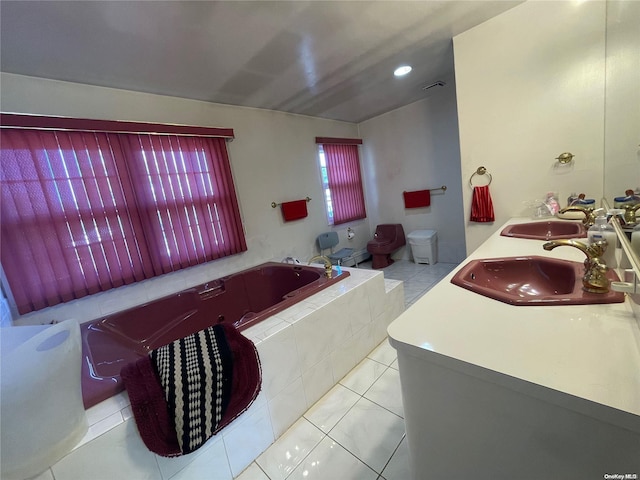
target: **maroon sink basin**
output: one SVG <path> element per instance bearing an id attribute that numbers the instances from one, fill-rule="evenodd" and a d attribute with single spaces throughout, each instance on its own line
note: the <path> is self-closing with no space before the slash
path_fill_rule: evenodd
<path id="1" fill-rule="evenodd" d="M 506 227 L 502 230 L 501 235 L 510 237 L 543 240 L 551 240 L 567 238 L 582 238 L 587 237 L 587 233 L 582 223 L 563 221 L 541 221 L 510 225 Z"/>
<path id="2" fill-rule="evenodd" d="M 613 303 L 620 303 L 624 301 L 624 293 L 611 291 L 603 294 L 582 291 L 582 278 L 584 271 L 584 265 L 578 262 L 535 256 L 510 257 L 472 260 L 459 270 L 450 282 L 481 295 L 513 305 L 523 306 L 560 305 L 579 305 Z M 612 281 L 619 281 L 618 277 L 614 271 L 610 270 L 607 277 Z"/>

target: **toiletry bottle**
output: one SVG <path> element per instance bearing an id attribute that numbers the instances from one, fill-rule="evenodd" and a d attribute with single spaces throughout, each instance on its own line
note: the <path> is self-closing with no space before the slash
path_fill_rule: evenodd
<path id="1" fill-rule="evenodd" d="M 559 203 L 557 199 L 557 195 L 553 192 L 548 192 L 546 196 L 545 204 L 547 207 L 551 215 L 556 215 L 560 209 Z"/>
<path id="2" fill-rule="evenodd" d="M 570 206 L 574 205 L 578 205 L 586 207 L 589 206 L 594 206 L 595 202 L 595 199 L 585 199 L 586 195 L 584 193 L 580 193 L 577 197 L 576 196 L 570 205 Z"/>
<path id="3" fill-rule="evenodd" d="M 617 259 L 616 255 L 617 237 L 616 233 L 612 226 L 607 221 L 604 209 L 598 209 L 594 225 L 588 229 L 588 242 L 593 243 L 603 240 L 607 242 L 607 247 L 602 257 L 608 268 L 617 268 Z"/>
<path id="4" fill-rule="evenodd" d="M 629 205 L 632 206 L 640 202 L 640 195 L 636 194 L 633 189 L 627 189 L 625 192 L 625 196 L 619 197 L 614 197 L 614 208 L 624 208 L 625 205 Z"/>

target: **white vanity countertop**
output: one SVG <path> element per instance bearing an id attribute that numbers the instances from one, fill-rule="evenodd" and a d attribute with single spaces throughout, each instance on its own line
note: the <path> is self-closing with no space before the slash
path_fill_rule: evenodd
<path id="1" fill-rule="evenodd" d="M 454 274 L 471 259 L 534 255 L 584 262 L 585 254 L 575 248 L 563 246 L 548 252 L 542 249 L 543 241 L 500 237 L 503 226 L 454 270 L 392 323 L 388 329 L 391 344 L 396 348 L 472 375 L 485 374 L 485 379 L 543 397 L 547 395 L 564 406 L 640 431 L 640 329 L 627 299 L 624 303 L 581 306 L 514 306 L 480 295 L 449 283 Z M 531 222 L 529 218 L 514 218 L 505 224 Z"/>

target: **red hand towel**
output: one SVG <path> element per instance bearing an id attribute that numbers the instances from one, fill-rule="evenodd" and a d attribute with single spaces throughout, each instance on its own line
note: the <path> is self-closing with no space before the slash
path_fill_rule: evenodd
<path id="1" fill-rule="evenodd" d="M 405 208 L 413 208 L 426 207 L 430 206 L 430 190 L 419 190 L 421 191 L 403 192 Z"/>
<path id="2" fill-rule="evenodd" d="M 473 194 L 471 212 L 470 220 L 474 222 L 486 223 L 495 221 L 493 205 L 488 185 L 476 186 L 473 190 Z"/>
<path id="3" fill-rule="evenodd" d="M 281 208 L 284 220 L 286 222 L 303 218 L 307 217 L 307 204 L 306 200 L 296 200 L 298 201 L 285 202 L 281 204 Z"/>

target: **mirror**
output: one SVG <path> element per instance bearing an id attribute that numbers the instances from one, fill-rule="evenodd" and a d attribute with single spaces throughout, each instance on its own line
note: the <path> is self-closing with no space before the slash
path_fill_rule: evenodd
<path id="1" fill-rule="evenodd" d="M 604 132 L 605 136 L 603 193 L 609 205 L 613 206 L 614 197 L 623 196 L 625 190 L 640 188 L 640 34 L 638 30 L 640 23 L 640 2 L 628 0 L 608 0 L 606 12 L 607 17 L 606 32 L 606 79 Z M 637 256 L 633 256 L 636 271 L 640 273 L 640 266 L 637 261 Z M 621 242 L 627 241 L 626 235 L 621 235 Z"/>

